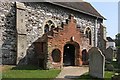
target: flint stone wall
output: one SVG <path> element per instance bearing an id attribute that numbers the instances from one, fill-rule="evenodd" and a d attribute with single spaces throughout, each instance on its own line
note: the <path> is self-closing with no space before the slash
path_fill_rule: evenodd
<path id="1" fill-rule="evenodd" d="M 40 37 L 44 34 L 44 27 L 43 27 L 46 20 L 51 19 L 60 27 L 61 26 L 61 22 L 65 22 L 65 20 L 69 17 L 67 16 L 73 13 L 77 21 L 77 28 L 79 28 L 80 32 L 83 33 L 86 27 L 90 27 L 92 31 L 92 34 L 94 33 L 95 19 L 94 17 L 91 17 L 87 15 L 80 13 L 74 11 L 74 12 L 69 9 L 68 9 L 61 7 L 53 5 L 54 4 L 45 3 L 39 2 L 41 3 L 36 2 L 32 3 L 33 2 L 26 2 L 24 3 L 25 7 L 25 22 L 26 30 L 27 42 L 26 55 L 28 60 L 26 61 L 31 61 L 33 60 L 35 56 L 34 53 L 34 49 L 33 42 L 34 42 Z M 16 27 L 16 11 L 15 2 L 0 2 L 0 28 L 2 35 L 0 37 L 2 40 L 0 41 L 2 44 L 2 56 L 3 64 L 16 64 L 17 49 L 17 44 Z M 98 29 L 101 22 L 102 21 L 98 21 Z M 92 40 L 93 42 L 94 40 L 94 35 L 92 35 Z M 86 46 L 82 45 L 84 46 L 80 48 L 85 48 Z"/>
<path id="2" fill-rule="evenodd" d="M 11 2 L 0 2 L 0 35 L 1 33 L 0 38 L 1 47 L 0 45 L 1 50 L 2 50 L 0 54 L 2 55 L 2 63 L 5 64 L 14 64 L 16 61 L 16 55 L 17 57 L 16 52 L 16 40 L 17 42 L 16 37 L 16 27 L 15 29 L 16 21 L 15 22 L 16 18 L 15 5 L 15 4 Z"/>

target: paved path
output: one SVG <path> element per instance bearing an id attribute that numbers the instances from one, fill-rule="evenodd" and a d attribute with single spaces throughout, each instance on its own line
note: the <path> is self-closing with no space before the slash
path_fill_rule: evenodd
<path id="1" fill-rule="evenodd" d="M 56 78 L 65 78 L 65 80 L 71 80 L 73 78 L 77 78 L 81 75 L 87 72 L 88 72 L 88 67 L 87 66 L 85 67 L 76 67 L 70 66 L 68 67 L 64 67 L 61 71 L 60 73 Z M 56 79 L 56 80 L 57 80 L 58 79 Z"/>

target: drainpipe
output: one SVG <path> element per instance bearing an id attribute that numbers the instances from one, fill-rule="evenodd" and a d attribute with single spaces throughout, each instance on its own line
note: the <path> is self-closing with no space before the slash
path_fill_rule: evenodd
<path id="1" fill-rule="evenodd" d="M 97 19 L 98 19 L 97 17 L 95 21 L 94 34 L 94 47 L 97 47 Z"/>

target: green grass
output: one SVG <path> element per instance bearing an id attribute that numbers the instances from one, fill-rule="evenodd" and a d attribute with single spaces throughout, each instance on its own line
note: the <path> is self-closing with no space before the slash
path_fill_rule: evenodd
<path id="1" fill-rule="evenodd" d="M 120 69 L 120 63 L 119 65 L 117 61 L 113 61 L 112 63 L 114 67 L 115 68 Z"/>
<path id="2" fill-rule="evenodd" d="M 113 71 L 105 71 L 104 79 L 105 78 L 104 80 L 111 80 L 112 77 L 116 75 L 113 74 L 118 73 L 120 73 L 120 64 L 117 63 L 119 62 L 113 61 L 112 64 L 114 66 L 115 70 Z M 95 78 L 91 76 L 87 73 L 83 74 L 82 77 L 81 75 L 79 79 L 76 80 L 100 80 L 102 79 Z M 120 77 L 120 76 L 119 75 L 119 77 Z"/>
<path id="3" fill-rule="evenodd" d="M 55 78 L 59 72 L 59 70 L 12 70 L 8 71 L 4 73 L 3 74 L 3 78 Z"/>
<path id="4" fill-rule="evenodd" d="M 115 69 L 114 70 L 117 74 L 118 72 L 120 76 L 120 63 L 119 65 L 117 61 L 113 61 L 112 63 Z"/>
<path id="5" fill-rule="evenodd" d="M 26 79 L 24 80 L 28 79 L 29 80 L 31 77 L 31 79 L 36 78 L 55 78 L 60 72 L 60 70 L 56 69 L 46 70 L 42 70 L 38 68 L 33 66 L 28 66 L 30 67 L 24 66 L 25 67 L 19 66 L 21 67 L 14 67 L 9 70 L 4 71 L 2 77 L 3 77 L 3 80 L 6 80 L 4 78 L 8 78 L 12 80 L 14 79 L 12 78 L 16 78 L 13 80 L 18 80 L 18 78 L 21 78 L 21 80 Z"/>
<path id="6" fill-rule="evenodd" d="M 78 80 L 100 80 L 102 79 L 95 78 L 91 76 L 87 73 L 83 74 L 82 77 L 81 75 L 79 79 L 75 79 Z M 110 80 L 112 76 L 114 73 L 115 72 L 109 71 L 105 71 L 105 73 L 104 80 Z"/>
<path id="7" fill-rule="evenodd" d="M 110 71 L 105 71 L 105 78 L 110 78 L 108 79 L 112 78 L 112 77 L 114 74 L 114 72 Z"/>

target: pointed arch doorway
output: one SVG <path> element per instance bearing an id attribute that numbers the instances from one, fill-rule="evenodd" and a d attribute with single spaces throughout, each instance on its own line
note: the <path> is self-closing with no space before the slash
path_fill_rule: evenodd
<path id="1" fill-rule="evenodd" d="M 63 66 L 74 66 L 75 64 L 75 46 L 71 44 L 66 44 L 64 47 L 63 60 Z"/>

